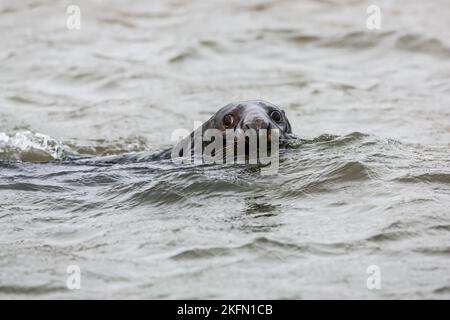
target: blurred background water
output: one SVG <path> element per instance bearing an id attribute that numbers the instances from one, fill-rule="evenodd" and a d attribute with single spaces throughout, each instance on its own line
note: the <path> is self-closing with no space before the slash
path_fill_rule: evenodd
<path id="1" fill-rule="evenodd" d="M 450 298 L 449 234 L 450 226 L 450 37 L 450 1 L 435 1 L 223 1 L 0 1 L 0 298 L 389 298 Z M 261 176 L 255 168 L 232 166 L 176 166 L 167 161 L 106 166 L 76 165 L 47 161 L 64 159 L 67 153 L 106 155 L 158 150 L 169 145 L 172 131 L 179 128 L 193 129 L 193 121 L 205 121 L 220 107 L 234 100 L 265 99 L 283 107 L 302 142 L 282 153 L 278 176 Z M 381 7 L 381 30 L 366 29 L 367 7 L 373 3 Z M 67 266 L 75 264 L 81 267 L 81 290 L 66 289 Z M 81 8 L 81 30 L 68 30 L 66 7 L 75 4 Z M 368 290 L 366 268 L 376 264 L 381 270 L 381 290 Z"/>

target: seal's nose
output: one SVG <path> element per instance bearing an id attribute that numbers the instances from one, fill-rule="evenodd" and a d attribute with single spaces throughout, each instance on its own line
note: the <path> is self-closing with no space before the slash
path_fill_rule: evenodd
<path id="1" fill-rule="evenodd" d="M 243 124 L 243 128 L 244 130 L 251 129 L 257 130 L 264 129 L 269 129 L 269 122 L 262 118 L 255 118 L 249 121 L 245 121 Z"/>

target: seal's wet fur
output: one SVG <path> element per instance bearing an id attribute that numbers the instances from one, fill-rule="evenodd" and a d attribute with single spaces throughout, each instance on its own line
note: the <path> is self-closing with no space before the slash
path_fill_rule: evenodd
<path id="1" fill-rule="evenodd" d="M 220 109 L 207 121 L 200 127 L 194 131 L 180 143 L 185 143 L 186 139 L 190 140 L 193 147 L 194 134 L 199 131 L 202 135 L 207 129 L 216 129 L 220 131 L 225 135 L 225 130 L 230 129 L 236 130 L 240 129 L 244 131 L 248 129 L 253 129 L 257 131 L 261 129 L 269 130 L 272 129 L 278 129 L 280 133 L 280 146 L 285 141 L 296 137 L 292 133 L 291 125 L 284 111 L 277 106 L 269 102 L 261 100 L 249 100 L 228 104 Z M 78 162 L 93 161 L 100 163 L 111 163 L 140 162 L 171 159 L 172 153 L 172 147 L 159 152 L 151 154 L 143 152 L 139 153 L 128 154 L 120 156 L 101 157 L 86 159 L 79 159 Z M 232 123 L 226 121 L 232 118 Z"/>
<path id="2" fill-rule="evenodd" d="M 261 100 L 249 100 L 235 103 L 231 103 L 221 108 L 207 121 L 183 140 L 179 144 L 186 144 L 186 140 L 191 140 L 191 149 L 193 153 L 194 145 L 193 140 L 196 133 L 202 135 L 207 130 L 212 129 L 216 129 L 223 133 L 224 140 L 226 130 L 240 130 L 244 131 L 251 129 L 256 131 L 263 130 L 267 130 L 268 132 L 272 129 L 278 129 L 280 133 L 280 143 L 293 137 L 291 125 L 284 112 L 277 106 L 269 102 Z M 171 148 L 160 154 L 164 158 L 171 158 Z M 208 142 L 203 141 L 203 149 Z M 228 119 L 232 119 L 232 123 L 227 123 Z M 183 156 L 181 152 L 178 156 Z"/>

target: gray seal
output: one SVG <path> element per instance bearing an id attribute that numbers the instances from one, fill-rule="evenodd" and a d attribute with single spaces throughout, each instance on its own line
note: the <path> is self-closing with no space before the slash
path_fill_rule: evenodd
<path id="1" fill-rule="evenodd" d="M 201 134 L 209 129 L 216 129 L 222 132 L 225 140 L 225 132 L 230 129 L 235 130 L 240 129 L 244 131 L 250 129 L 257 131 L 264 129 L 270 131 L 270 129 L 278 129 L 280 134 L 280 147 L 285 142 L 297 137 L 292 134 L 291 125 L 284 111 L 279 107 L 269 102 L 261 100 L 247 100 L 228 104 L 221 108 L 209 119 L 178 144 L 189 142 L 185 140 L 190 140 L 193 147 L 194 134 L 199 130 Z M 76 162 L 82 164 L 92 163 L 102 165 L 121 163 L 144 162 L 148 161 L 167 160 L 172 158 L 172 147 L 159 152 L 150 154 L 146 152 L 127 154 L 119 156 L 113 156 L 76 159 Z M 178 156 L 184 156 L 181 152 Z M 207 145 L 203 144 L 202 149 Z M 270 135 L 267 140 L 271 140 Z"/>
<path id="2" fill-rule="evenodd" d="M 247 130 L 252 129 L 257 132 L 260 130 L 267 130 L 269 142 L 271 140 L 270 129 L 278 129 L 280 134 L 280 144 L 295 137 L 292 133 L 291 125 L 284 111 L 279 107 L 269 102 L 261 100 L 247 100 L 228 104 L 220 109 L 208 120 L 199 128 L 178 144 L 186 144 L 186 139 L 191 141 L 192 151 L 194 146 L 193 143 L 195 133 L 202 135 L 206 131 L 210 129 L 215 129 L 221 131 L 225 140 L 226 130 L 236 130 L 240 129 L 244 132 Z M 172 148 L 163 151 L 159 156 L 164 159 L 169 159 L 172 155 Z M 203 142 L 203 149 L 207 142 Z M 184 156 L 181 152 L 178 156 Z"/>

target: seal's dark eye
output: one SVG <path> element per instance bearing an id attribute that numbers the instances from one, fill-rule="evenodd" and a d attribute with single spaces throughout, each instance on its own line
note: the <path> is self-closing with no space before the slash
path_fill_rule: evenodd
<path id="1" fill-rule="evenodd" d="M 275 110 L 276 111 L 272 111 L 272 114 L 271 112 L 270 116 L 275 122 L 280 123 L 282 120 L 282 116 L 280 112 Z"/>
<path id="2" fill-rule="evenodd" d="M 228 128 L 232 126 L 234 122 L 234 117 L 230 114 L 226 115 L 223 119 L 223 122 L 224 126 Z"/>

